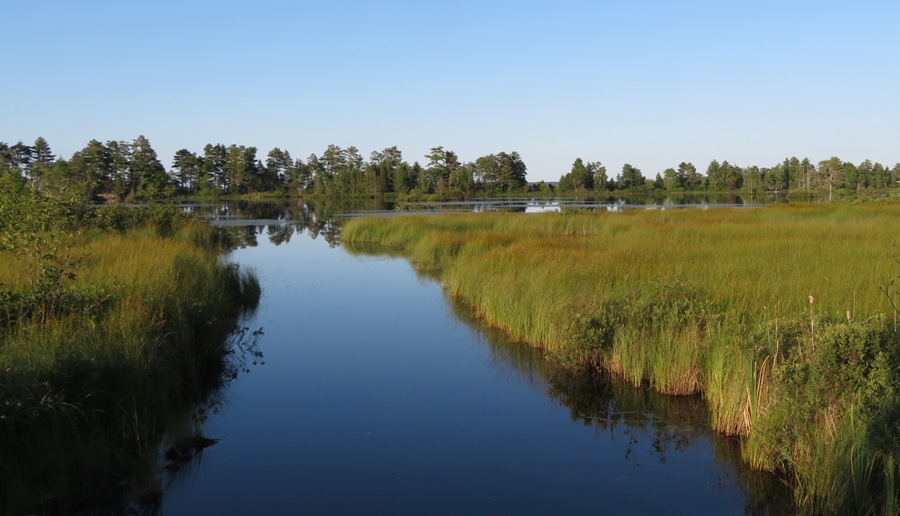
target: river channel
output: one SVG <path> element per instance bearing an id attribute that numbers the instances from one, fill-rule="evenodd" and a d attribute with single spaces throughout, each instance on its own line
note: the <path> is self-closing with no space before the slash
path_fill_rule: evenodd
<path id="1" fill-rule="evenodd" d="M 736 443 L 709 432 L 703 402 L 695 398 L 670 398 L 596 378 L 574 378 L 558 372 L 538 353 L 474 322 L 466 307 L 455 305 L 436 280 L 419 274 L 408 261 L 371 254 L 353 254 L 340 244 L 335 225 L 303 209 L 302 214 L 280 211 L 235 227 L 245 241 L 227 259 L 256 271 L 264 293 L 258 311 L 243 325 L 264 332 L 257 345 L 265 358 L 229 384 L 219 407 L 204 421 L 203 434 L 219 441 L 205 450 L 191 469 L 176 477 L 162 495 L 162 514 L 603 514 L 714 514 L 783 513 L 786 492 L 772 479 L 743 467 Z"/>

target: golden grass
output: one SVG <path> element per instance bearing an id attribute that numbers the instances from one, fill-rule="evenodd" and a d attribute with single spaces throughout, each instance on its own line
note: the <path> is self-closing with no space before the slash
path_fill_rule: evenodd
<path id="1" fill-rule="evenodd" d="M 350 221 L 343 231 L 349 248 L 355 242 L 376 242 L 393 249 L 401 249 L 422 268 L 440 269 L 453 294 L 469 301 L 489 323 L 505 327 L 516 337 L 549 349 L 562 342 L 560 318 L 584 305 L 602 306 L 604 300 L 619 299 L 676 277 L 682 277 L 698 298 L 715 303 L 736 322 L 770 320 L 776 317 L 792 317 L 808 307 L 808 295 L 815 296 L 815 317 L 867 316 L 890 309 L 878 286 L 897 272 L 892 259 L 900 232 L 900 210 L 896 207 L 791 207 L 757 209 L 649 211 L 568 215 L 544 214 L 525 217 L 507 214 L 457 215 Z"/>

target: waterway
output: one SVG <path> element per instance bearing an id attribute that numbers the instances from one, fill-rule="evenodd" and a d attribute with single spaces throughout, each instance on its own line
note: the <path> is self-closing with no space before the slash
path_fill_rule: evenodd
<path id="1" fill-rule="evenodd" d="M 244 325 L 263 334 L 257 344 L 264 357 L 228 386 L 217 409 L 207 415 L 202 434 L 218 440 L 169 483 L 162 496 L 162 514 L 549 514 L 572 513 L 635 514 L 731 514 L 788 512 L 786 493 L 773 478 L 744 468 L 735 442 L 709 432 L 702 399 L 670 398 L 610 382 L 603 378 L 574 378 L 554 369 L 540 354 L 474 322 L 466 307 L 455 305 L 436 280 L 419 274 L 405 259 L 350 254 L 339 244 L 339 223 L 307 207 L 268 207 L 252 213 L 235 210 L 215 218 L 230 221 L 245 243 L 227 258 L 257 272 L 264 293 L 258 310 Z"/>

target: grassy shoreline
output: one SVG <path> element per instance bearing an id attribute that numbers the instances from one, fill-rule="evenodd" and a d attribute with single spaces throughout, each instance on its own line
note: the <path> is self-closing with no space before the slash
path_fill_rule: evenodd
<path id="1" fill-rule="evenodd" d="M 342 236 L 347 249 L 370 250 L 373 243 L 413 261 L 418 267 L 436 270 L 452 296 L 473 307 L 483 322 L 506 330 L 512 337 L 542 349 L 571 369 L 600 368 L 635 385 L 647 384 L 665 394 L 702 394 L 709 406 L 714 430 L 741 437 L 743 458 L 755 468 L 778 472 L 793 485 L 798 506 L 808 512 L 893 512 L 897 498 L 898 386 L 898 334 L 894 325 L 897 294 L 892 282 L 900 272 L 895 245 L 900 239 L 898 206 L 810 206 L 755 209 L 648 211 L 520 216 L 504 214 L 456 215 L 349 221 Z"/>
<path id="2" fill-rule="evenodd" d="M 3 250 L 0 254 L 0 441 L 0 512 L 16 514 L 88 512 L 113 513 L 155 506 L 161 497 L 160 448 L 164 441 L 199 435 L 194 422 L 232 372 L 231 356 L 241 344 L 228 336 L 235 334 L 239 315 L 257 304 L 260 288 L 253 275 L 219 259 L 227 243 L 222 232 L 171 208 L 128 209 L 115 207 L 93 209 L 57 203 L 16 188 L 6 191 L 0 215 Z"/>

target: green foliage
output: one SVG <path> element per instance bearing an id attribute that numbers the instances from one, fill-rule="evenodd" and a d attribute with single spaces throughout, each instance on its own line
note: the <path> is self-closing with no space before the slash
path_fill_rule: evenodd
<path id="1" fill-rule="evenodd" d="M 579 370 L 602 367 L 604 353 L 613 345 L 617 323 L 616 318 L 619 311 L 615 305 L 608 305 L 589 314 L 578 312 L 566 319 L 564 323 L 564 332 L 566 344 L 554 350 L 552 356 L 568 369 Z"/>
<path id="2" fill-rule="evenodd" d="M 618 189 L 626 190 L 630 189 L 641 188 L 645 187 L 645 180 L 640 170 L 630 164 L 626 163 L 623 167 L 621 173 L 618 177 L 616 183 Z"/>
<path id="3" fill-rule="evenodd" d="M 586 192 L 594 190 L 601 191 L 605 191 L 608 187 L 608 181 L 606 173 L 606 168 L 600 162 L 589 162 L 585 164 L 581 158 L 577 158 L 573 164 L 571 171 L 561 177 L 559 184 L 559 190 L 562 192 Z"/>
<path id="4" fill-rule="evenodd" d="M 526 166 L 518 152 L 498 152 L 465 163 L 454 151 L 438 146 L 429 150 L 426 167 L 405 162 L 396 146 L 373 152 L 367 163 L 356 148 L 331 145 L 320 155 L 313 154 L 305 161 L 292 158 L 289 151 L 274 147 L 262 163 L 255 147 L 242 145 L 206 144 L 201 154 L 180 148 L 172 158 L 171 171 L 166 171 L 146 137 L 140 136 L 131 141 L 91 141 L 67 161 L 55 158 L 46 139 L 38 136 L 33 145 L 0 143 L 0 171 L 16 173 L 48 196 L 82 202 L 101 197 L 116 200 L 152 201 L 180 194 L 209 196 L 230 195 L 286 194 L 340 197 L 379 197 L 389 194 L 439 195 L 443 200 L 526 192 Z M 896 189 L 900 181 L 900 162 L 891 167 L 867 159 L 856 165 L 835 157 L 815 163 L 808 158 L 791 157 L 770 166 L 741 166 L 713 160 L 702 175 L 692 163 L 682 161 L 677 167 L 649 174 L 654 180 L 646 180 L 639 169 L 627 163 L 618 178 L 611 180 L 601 162 L 584 162 L 577 157 L 570 171 L 562 175 L 558 190 L 562 192 L 587 193 L 611 190 L 638 191 L 645 190 L 739 192 L 751 195 L 766 194 L 808 199 L 850 195 L 864 196 Z"/>
<path id="5" fill-rule="evenodd" d="M 900 384 L 896 368 L 898 363 L 894 357 L 899 341 L 894 331 L 879 317 L 862 322 L 844 322 L 825 324 L 815 331 L 815 344 L 806 334 L 787 338 L 796 341 L 785 346 L 790 350 L 773 372 L 773 380 L 779 387 L 776 395 L 777 403 L 789 407 L 789 417 L 782 422 L 778 431 L 786 433 L 780 439 L 796 438 L 816 440 L 823 423 L 822 418 L 839 419 L 849 413 L 851 405 L 856 415 L 866 421 L 882 419 L 884 404 L 899 392 Z M 875 424 L 870 431 L 876 435 L 879 426 Z"/>

